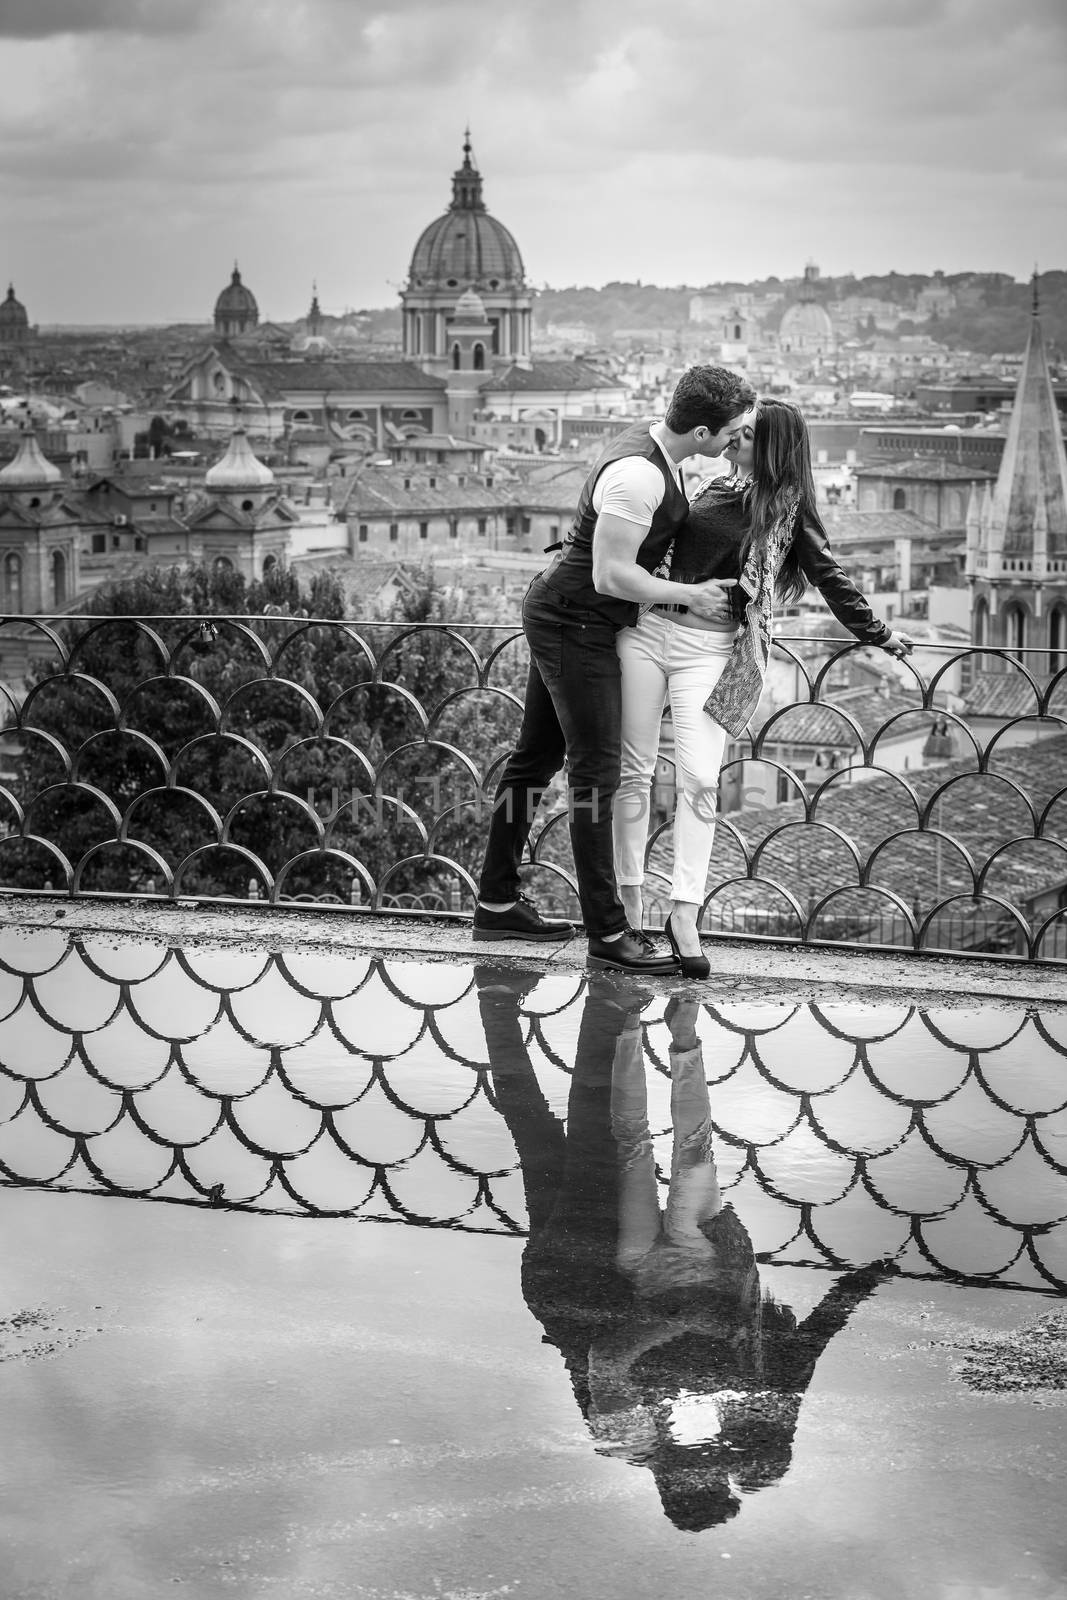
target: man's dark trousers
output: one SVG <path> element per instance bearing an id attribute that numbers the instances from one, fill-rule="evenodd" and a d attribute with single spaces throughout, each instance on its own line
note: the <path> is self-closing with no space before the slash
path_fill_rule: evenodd
<path id="1" fill-rule="evenodd" d="M 505 767 L 496 794 L 479 889 L 480 900 L 501 904 L 515 900 L 520 888 L 519 869 L 537 807 L 550 780 L 567 760 L 570 838 L 586 935 L 602 937 L 624 931 L 628 923 L 615 884 L 612 839 L 612 803 L 619 784 L 621 761 L 621 680 L 613 624 L 593 610 L 572 603 L 539 577 L 530 584 L 523 605 L 523 626 L 531 657 L 523 721 L 516 746 Z"/>

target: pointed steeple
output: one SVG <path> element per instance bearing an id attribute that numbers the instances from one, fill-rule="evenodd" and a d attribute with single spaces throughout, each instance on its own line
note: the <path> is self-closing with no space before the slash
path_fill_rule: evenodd
<path id="1" fill-rule="evenodd" d="M 464 158 L 462 166 L 453 174 L 453 198 L 450 211 L 469 210 L 482 211 L 486 210 L 482 194 L 482 178 L 472 159 L 472 147 L 469 126 L 465 131 L 463 150 Z"/>
<path id="2" fill-rule="evenodd" d="M 971 577 L 977 574 L 977 559 L 980 546 L 981 528 L 981 509 L 977 482 L 971 482 L 965 521 L 966 539 L 966 553 L 965 564 L 967 577 Z"/>
<path id="3" fill-rule="evenodd" d="M 1016 554 L 1041 560 L 1042 571 L 1034 576 L 1044 576 L 1044 556 L 1067 556 L 1067 458 L 1038 315 L 1038 285 L 1036 268 L 1033 281 L 1033 306 L 1028 339 L 993 499 L 990 548 L 1002 548 L 1006 555 Z"/>
<path id="4" fill-rule="evenodd" d="M 322 334 L 323 326 L 323 318 L 317 293 L 317 283 L 313 281 L 311 303 L 305 321 L 307 334 L 311 337 L 317 337 Z"/>

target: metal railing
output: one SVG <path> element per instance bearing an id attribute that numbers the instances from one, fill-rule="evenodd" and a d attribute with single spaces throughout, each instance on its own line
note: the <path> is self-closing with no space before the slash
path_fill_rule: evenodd
<path id="1" fill-rule="evenodd" d="M 0 746 L 0 886 L 22 892 L 319 905 L 436 916 L 469 914 L 497 779 L 518 728 L 528 661 L 523 636 L 511 625 L 331 621 L 285 615 L 180 617 L 7 617 L 0 624 L 0 688 L 8 706 Z M 908 662 L 888 672 L 885 657 L 848 640 L 779 638 L 758 726 L 727 748 L 702 926 L 709 935 L 1067 960 L 1067 669 L 1041 677 L 1049 654 L 929 646 L 927 675 Z M 563 774 L 542 802 L 531 836 L 528 876 L 539 901 L 577 917 Z M 670 889 L 671 784 L 651 792 L 646 899 L 654 922 Z M 967 717 L 961 691 L 978 668 L 993 668 L 1015 697 L 1011 715 Z M 842 677 L 878 660 L 883 703 Z M 810 729 L 814 707 L 830 718 L 831 732 Z"/>

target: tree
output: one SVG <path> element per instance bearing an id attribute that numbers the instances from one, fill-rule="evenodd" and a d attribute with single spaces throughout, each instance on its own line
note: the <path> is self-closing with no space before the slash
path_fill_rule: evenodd
<path id="1" fill-rule="evenodd" d="M 479 686 L 479 667 L 501 640 L 492 627 L 461 624 L 460 603 L 437 583 L 432 568 L 406 571 L 393 613 L 381 622 L 344 625 L 344 592 L 332 574 L 317 574 L 305 591 L 291 570 L 280 563 L 251 585 L 233 570 L 195 567 L 154 570 L 90 596 L 84 616 L 61 625 L 69 659 L 40 662 L 20 718 L 8 718 L 22 752 L 16 797 L 27 813 L 26 833 L 49 843 L 82 871 L 81 888 L 111 891 L 164 889 L 167 875 L 151 852 L 177 873 L 182 894 L 241 896 L 281 875 L 283 896 L 370 896 L 448 904 L 463 881 L 441 856 L 475 872 L 487 820 L 481 791 L 517 727 L 518 707 L 501 689 L 517 693 L 527 670 L 522 650 L 505 651 L 487 689 Z M 5 883 L 26 888 L 63 882 L 62 862 L 41 843 L 9 837 L 0 856 Z M 59 749 L 73 757 L 69 777 Z"/>

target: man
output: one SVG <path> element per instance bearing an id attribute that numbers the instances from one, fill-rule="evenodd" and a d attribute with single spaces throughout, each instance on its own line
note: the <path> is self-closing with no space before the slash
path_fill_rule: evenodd
<path id="1" fill-rule="evenodd" d="M 634 424 L 607 447 L 584 484 L 572 529 L 552 565 L 531 583 L 523 603 L 523 627 L 532 657 L 518 742 L 503 772 L 495 798 L 473 927 L 475 940 L 514 938 L 553 940 L 571 936 L 570 923 L 545 920 L 521 893 L 519 868 L 537 807 L 547 784 L 567 759 L 570 835 L 590 965 L 647 974 L 672 972 L 678 964 L 639 930 L 629 928 L 613 874 L 612 801 L 618 785 L 621 756 L 621 690 L 614 634 L 637 620 L 641 604 L 684 604 L 703 617 L 721 616 L 725 591 L 716 581 L 686 586 L 655 575 L 688 511 L 678 464 L 688 456 L 720 456 L 756 399 L 752 389 L 737 375 L 719 367 L 695 366 L 681 376 L 663 422 Z"/>

